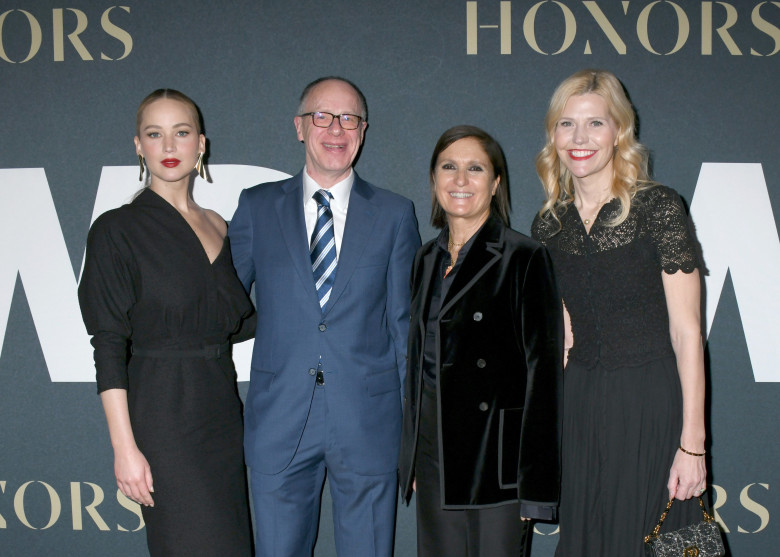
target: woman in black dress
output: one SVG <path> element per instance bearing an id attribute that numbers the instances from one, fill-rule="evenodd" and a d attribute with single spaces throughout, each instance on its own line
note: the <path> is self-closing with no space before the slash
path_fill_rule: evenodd
<path id="1" fill-rule="evenodd" d="M 94 223 L 88 236 L 85 266 L 79 288 L 79 299 L 85 324 L 92 337 L 99 389 L 114 450 L 117 485 L 125 496 L 141 504 L 151 556 L 250 556 L 251 536 L 242 443 L 242 410 L 229 343 L 252 335 L 252 306 L 235 274 L 226 237 L 226 223 L 215 212 L 198 207 L 191 195 L 196 166 L 201 170 L 205 144 L 197 108 L 190 99 L 178 91 L 161 89 L 146 97 L 138 109 L 135 143 L 143 177 L 145 163 L 149 176 L 148 186 L 129 204 L 103 214 Z"/>
<path id="2" fill-rule="evenodd" d="M 683 501 L 673 507 L 664 528 L 672 529 L 702 519 L 696 499 L 706 488 L 704 406 L 705 382 L 700 322 L 700 281 L 696 251 L 683 205 L 675 191 L 648 180 L 646 149 L 635 138 L 635 113 L 618 79 L 607 71 L 583 70 L 566 79 L 554 92 L 546 118 L 547 144 L 537 157 L 537 169 L 548 199 L 533 223 L 532 234 L 549 248 L 564 304 L 568 358 L 564 375 L 563 465 L 560 516 L 561 535 L 556 555 L 560 557 L 638 557 L 643 555 L 643 537 L 651 532 L 670 497 Z"/>
<path id="3" fill-rule="evenodd" d="M 509 191 L 505 160 L 499 144 L 480 128 L 459 125 L 444 132 L 435 147 L 429 170 L 433 198 L 432 225 L 443 229 L 439 237 L 422 246 L 415 258 L 412 277 L 411 316 L 400 464 L 401 492 L 407 503 L 416 486 L 418 557 L 515 557 L 527 555 L 532 527 L 530 519 L 554 519 L 559 491 L 560 400 L 563 346 L 562 310 L 546 248 L 508 227 Z"/>

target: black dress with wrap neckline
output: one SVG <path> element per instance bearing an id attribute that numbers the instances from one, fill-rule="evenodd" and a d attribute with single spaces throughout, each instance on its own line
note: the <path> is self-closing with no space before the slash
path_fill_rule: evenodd
<path id="1" fill-rule="evenodd" d="M 98 392 L 116 388 L 127 390 L 131 423 L 137 445 L 149 462 L 154 484 L 154 507 L 142 507 L 151 556 L 206 555 L 251 556 L 251 534 L 242 443 L 242 406 L 236 387 L 236 374 L 229 351 L 230 341 L 252 337 L 253 309 L 233 269 L 228 239 L 212 263 L 192 228 L 173 206 L 147 187 L 129 204 L 107 212 L 96 220 L 89 233 L 84 269 L 78 292 L 82 314 L 94 347 Z"/>

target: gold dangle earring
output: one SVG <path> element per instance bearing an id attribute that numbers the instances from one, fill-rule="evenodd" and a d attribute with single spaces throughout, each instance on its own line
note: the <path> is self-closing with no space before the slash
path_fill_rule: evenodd
<path id="1" fill-rule="evenodd" d="M 144 177 L 145 166 L 144 163 L 144 159 L 143 155 L 139 154 L 138 153 L 139 167 L 140 165 L 139 181 L 143 181 Z"/>
<path id="2" fill-rule="evenodd" d="M 206 174 L 204 165 L 203 160 L 204 153 L 200 151 L 195 165 L 195 169 L 202 179 L 206 180 Z"/>

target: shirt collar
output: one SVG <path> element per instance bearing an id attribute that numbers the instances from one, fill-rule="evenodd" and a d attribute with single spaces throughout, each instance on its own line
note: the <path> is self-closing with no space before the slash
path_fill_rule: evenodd
<path id="1" fill-rule="evenodd" d="M 354 182 L 355 173 L 353 169 L 350 169 L 350 173 L 346 178 L 327 189 L 333 196 L 331 203 L 332 208 L 346 212 L 348 206 L 350 193 Z M 313 194 L 320 189 L 324 189 L 308 174 L 306 167 L 304 165 L 303 174 L 303 197 L 304 205 L 312 200 Z"/>

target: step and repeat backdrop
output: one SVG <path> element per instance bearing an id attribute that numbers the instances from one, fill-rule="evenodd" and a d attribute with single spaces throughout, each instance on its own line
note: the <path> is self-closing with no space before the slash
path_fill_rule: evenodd
<path id="1" fill-rule="evenodd" d="M 543 120 L 550 94 L 561 80 L 583 67 L 611 69 L 624 83 L 640 118 L 640 140 L 651 148 L 655 179 L 676 189 L 690 209 L 706 267 L 703 328 L 707 338 L 709 466 L 712 486 L 708 494 L 733 556 L 773 555 L 780 540 L 780 432 L 780 247 L 775 210 L 780 210 L 780 2 L 755 0 L 505 1 L 496 0 L 298 1 L 266 0 L 211 1 L 3 0 L 0 4 L 0 550 L 1 556 L 132 556 L 145 554 L 145 531 L 139 508 L 117 493 L 107 428 L 95 386 L 91 347 L 78 310 L 76 294 L 89 225 L 101 212 L 126 202 L 140 187 L 133 141 L 136 108 L 142 97 L 159 87 L 179 88 L 202 108 L 209 149 L 208 163 L 213 182 L 195 181 L 195 199 L 230 219 L 242 188 L 300 171 L 304 147 L 296 141 L 293 120 L 302 86 L 321 75 L 343 75 L 360 85 L 369 103 L 369 126 L 357 169 L 362 177 L 414 200 L 423 241 L 432 238 L 427 166 L 436 139 L 449 126 L 466 123 L 483 127 L 503 145 L 509 164 L 514 228 L 526 233 L 544 197 L 532 160 L 544 142 Z M 414 508 L 401 507 L 398 514 L 397 556 L 415 556 Z M 558 525 L 539 523 L 533 543 L 533 557 L 553 556 Z M 327 491 L 316 556 L 335 556 Z M 249 342 L 235 351 L 241 392 L 247 392 Z"/>

